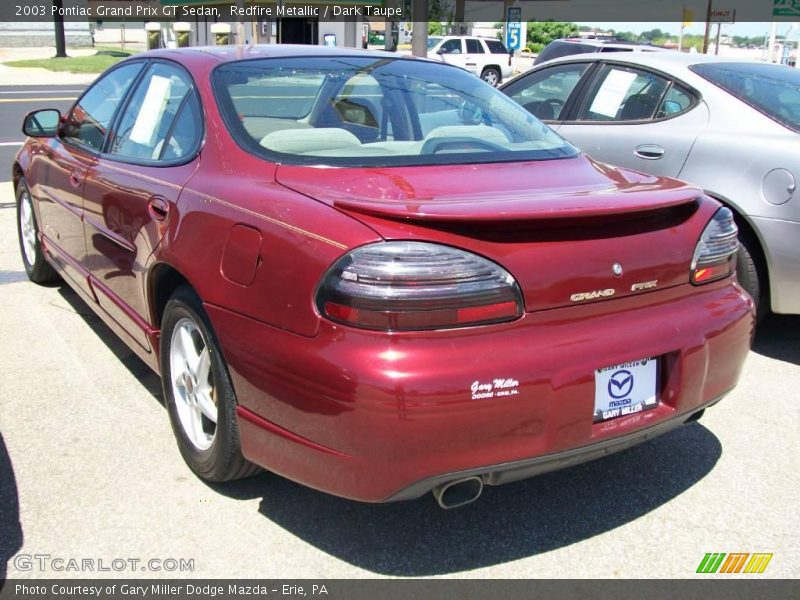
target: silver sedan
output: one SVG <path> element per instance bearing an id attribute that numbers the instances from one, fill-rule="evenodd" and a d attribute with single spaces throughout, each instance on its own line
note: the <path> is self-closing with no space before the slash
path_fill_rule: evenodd
<path id="1" fill-rule="evenodd" d="M 800 308 L 800 194 L 796 191 L 800 168 L 800 70 L 762 63 L 672 52 L 662 53 L 580 55 L 549 61 L 505 84 L 501 90 L 588 154 L 604 162 L 652 174 L 683 179 L 699 186 L 735 211 L 741 245 L 738 268 L 740 282 L 758 302 L 760 313 L 799 314 Z"/>

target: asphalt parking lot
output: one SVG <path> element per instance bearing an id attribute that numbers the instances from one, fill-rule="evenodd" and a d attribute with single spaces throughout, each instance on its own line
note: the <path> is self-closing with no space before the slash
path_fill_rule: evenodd
<path id="1" fill-rule="evenodd" d="M 11 183 L 0 183 L 0 346 L 4 367 L 0 383 L 0 577 L 156 576 L 310 578 L 397 576 L 499 577 L 691 577 L 706 552 L 766 552 L 774 555 L 762 578 L 800 576 L 800 401 L 800 317 L 770 317 L 759 331 L 739 387 L 698 422 L 607 459 L 484 492 L 477 503 L 446 513 L 428 496 L 413 502 L 389 505 L 366 505 L 332 497 L 267 473 L 226 487 L 202 484 L 184 465 L 174 443 L 156 376 L 121 343 L 67 286 L 38 287 L 28 282 L 19 258 Z M 193 561 L 191 570 L 180 572 L 131 570 L 96 572 L 42 570 L 34 554 L 54 558 L 102 561 L 108 566 L 116 559 Z M 0 104 L 0 124 L 18 119 L 23 102 Z M 10 174 L 10 163 L 4 163 L 0 173 Z"/>

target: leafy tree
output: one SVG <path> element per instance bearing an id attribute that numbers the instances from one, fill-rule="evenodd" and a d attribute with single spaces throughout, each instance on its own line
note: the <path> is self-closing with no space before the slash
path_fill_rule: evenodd
<path id="1" fill-rule="evenodd" d="M 657 39 L 661 39 L 670 38 L 670 34 L 667 32 L 665 32 L 658 28 L 651 30 L 647 31 L 643 31 L 639 36 L 640 40 L 643 41 L 651 42 Z"/>
<path id="2" fill-rule="evenodd" d="M 546 45 L 556 39 L 577 36 L 579 30 L 577 25 L 573 23 L 549 21 L 539 22 L 535 21 L 527 22 L 527 38 L 529 45 L 536 44 Z"/>
<path id="3" fill-rule="evenodd" d="M 449 4 L 448 0 L 429 0 L 429 7 L 428 18 L 429 22 L 452 22 L 454 15 L 454 7 Z"/>
<path id="4" fill-rule="evenodd" d="M 440 22 L 430 21 L 428 23 L 428 35 L 442 35 L 442 25 Z"/>

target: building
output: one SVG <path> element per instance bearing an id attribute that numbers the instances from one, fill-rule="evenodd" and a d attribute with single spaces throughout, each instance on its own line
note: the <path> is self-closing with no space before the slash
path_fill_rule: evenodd
<path id="1" fill-rule="evenodd" d="M 42 47 L 55 46 L 55 37 L 54 24 L 50 22 L 0 22 L 0 47 Z M 67 22 L 64 24 L 66 43 L 69 47 L 90 47 L 94 44 L 89 22 Z"/>

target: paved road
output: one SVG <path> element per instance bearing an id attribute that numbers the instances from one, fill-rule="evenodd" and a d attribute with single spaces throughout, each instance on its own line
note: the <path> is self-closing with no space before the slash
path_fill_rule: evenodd
<path id="1" fill-rule="evenodd" d="M 50 86 L 38 85 L 36 86 L 0 86 L 0 180 L 5 180 L 9 178 L 10 169 L 15 155 L 25 138 L 21 131 L 21 127 L 24 115 L 31 111 L 43 108 L 57 108 L 64 113 L 73 103 L 84 87 L 80 85 L 70 85 Z"/>
<path id="2" fill-rule="evenodd" d="M 366 505 L 331 497 L 269 474 L 228 486 L 206 486 L 191 475 L 179 457 L 162 403 L 158 379 L 132 355 L 66 286 L 40 287 L 27 282 L 19 261 L 10 184 L 0 184 L 0 349 L 4 365 L 0 383 L 0 577 L 8 559 L 8 576 L 49 574 L 21 571 L 13 555 L 49 554 L 53 557 L 103 559 L 107 566 L 114 558 L 194 559 L 194 575 L 204 577 L 367 577 L 371 576 L 582 577 L 692 577 L 705 552 L 770 552 L 775 554 L 764 576 L 795 577 L 800 576 L 800 401 L 800 318 L 770 318 L 758 336 L 739 387 L 699 422 L 609 459 L 500 488 L 489 488 L 479 502 L 458 511 L 442 512 L 429 496 L 414 502 L 382 506 Z M 75 577 L 81 573 L 48 573 Z"/>

